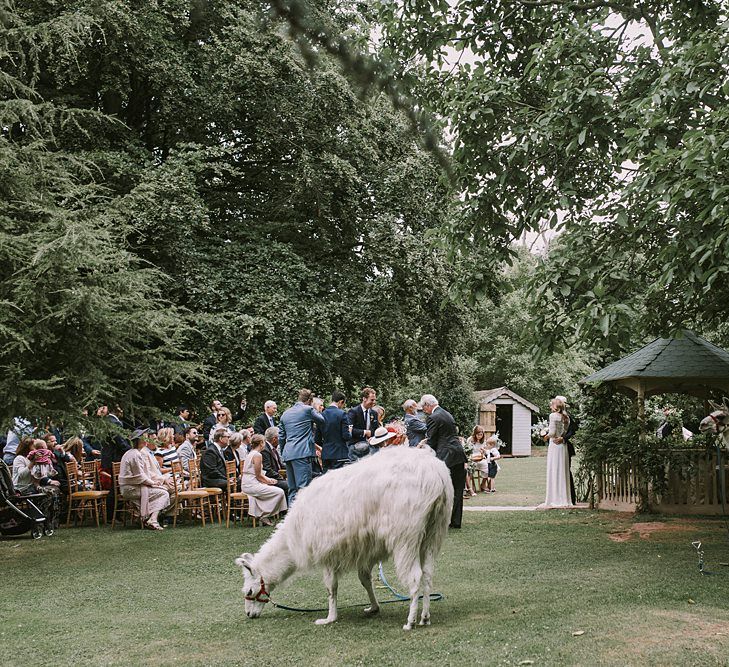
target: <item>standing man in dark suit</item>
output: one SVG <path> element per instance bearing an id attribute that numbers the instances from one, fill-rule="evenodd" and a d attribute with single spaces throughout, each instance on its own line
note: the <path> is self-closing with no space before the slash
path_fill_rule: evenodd
<path id="1" fill-rule="evenodd" d="M 275 418 L 277 411 L 277 405 L 274 401 L 270 400 L 265 402 L 264 407 L 264 412 L 257 417 L 253 426 L 255 434 L 265 434 L 266 430 L 271 427 L 278 426 L 278 422 Z"/>
<path id="2" fill-rule="evenodd" d="M 212 413 L 205 418 L 202 429 L 205 443 L 208 441 L 210 432 L 217 422 L 217 412 L 222 409 L 223 405 L 218 399 L 212 401 L 210 405 Z"/>
<path id="3" fill-rule="evenodd" d="M 353 451 L 354 445 L 359 442 L 369 440 L 380 425 L 378 420 L 377 413 L 372 409 L 376 402 L 376 393 L 374 389 L 370 387 L 363 387 L 361 394 L 361 404 L 354 407 L 349 410 L 347 415 L 348 421 L 352 428 L 350 435 L 348 448 L 350 461 L 355 461 L 359 458 Z M 376 452 L 376 448 L 370 447 L 370 453 Z"/>
<path id="4" fill-rule="evenodd" d="M 226 494 L 228 486 L 227 482 L 226 461 L 224 451 L 227 447 L 231 433 L 223 429 L 219 429 L 213 436 L 213 443 L 204 450 L 200 464 L 202 483 L 204 487 L 215 487 L 220 488 Z"/>
<path id="5" fill-rule="evenodd" d="M 349 437 L 349 423 L 344 409 L 346 398 L 342 392 L 334 391 L 332 395 L 332 402 L 323 411 L 325 422 L 320 429 L 322 436 L 322 463 L 324 472 L 341 467 L 349 457 L 348 441 Z"/>
<path id="6" fill-rule="evenodd" d="M 434 449 L 437 458 L 443 461 L 449 469 L 454 490 L 454 500 L 450 528 L 461 528 L 463 497 L 466 475 L 465 465 L 467 460 L 463 447 L 457 435 L 457 429 L 453 416 L 439 405 L 436 396 L 426 394 L 421 397 L 421 406 L 426 415 L 427 437 L 428 445 Z"/>

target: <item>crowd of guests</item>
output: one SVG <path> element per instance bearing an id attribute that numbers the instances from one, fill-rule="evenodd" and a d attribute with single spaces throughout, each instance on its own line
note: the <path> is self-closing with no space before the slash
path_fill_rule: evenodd
<path id="1" fill-rule="evenodd" d="M 99 406 L 95 413 L 101 427 L 97 434 L 78 433 L 64 439 L 64 430 L 49 426 L 42 430 L 24 418 L 17 418 L 6 439 L 2 457 L 12 468 L 13 485 L 21 493 L 42 491 L 48 498 L 44 510 L 57 517 L 60 503 L 68 493 L 67 462 L 99 459 L 102 488 L 109 490 L 107 513 L 113 512 L 112 465 L 120 462 L 118 485 L 122 496 L 137 506 L 149 530 L 164 530 L 164 513 L 170 510 L 176 490 L 184 490 L 191 473 L 191 461 L 197 462 L 203 487 L 228 492 L 227 462 L 235 462 L 236 488 L 249 496 L 249 514 L 269 526 L 272 517 L 285 513 L 300 491 L 316 477 L 377 453 L 381 448 L 394 445 L 431 448 L 450 470 L 456 497 L 451 527 L 460 528 L 463 498 L 481 491 L 494 493 L 499 454 L 496 438 L 485 438 L 484 429 L 477 425 L 469 439 L 459 438 L 453 418 L 432 395 L 424 395 L 419 402 L 409 398 L 402 404 L 403 414 L 388 420 L 373 388 L 364 387 L 358 404 L 347 409 L 345 394 L 335 390 L 328 405 L 308 389 L 300 390 L 297 402 L 279 416 L 276 402 L 266 401 L 261 412 L 248 424 L 246 401 L 242 401 L 234 413 L 217 399 L 210 403 L 210 413 L 198 423 L 187 406 L 178 407 L 176 418 L 139 425 L 126 424 L 120 406 Z M 474 489 L 475 470 L 480 472 L 480 489 Z M 181 475 L 172 475 L 172 467 L 178 462 Z"/>

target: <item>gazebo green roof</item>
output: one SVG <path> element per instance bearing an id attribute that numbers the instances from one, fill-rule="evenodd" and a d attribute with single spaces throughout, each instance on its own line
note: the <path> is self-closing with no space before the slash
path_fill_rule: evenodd
<path id="1" fill-rule="evenodd" d="M 711 389 L 729 390 L 729 353 L 687 330 L 683 330 L 673 338 L 658 338 L 624 358 L 582 379 L 579 383 L 609 382 L 637 393 L 641 387 L 646 395 L 665 392 L 679 392 L 705 395 Z"/>

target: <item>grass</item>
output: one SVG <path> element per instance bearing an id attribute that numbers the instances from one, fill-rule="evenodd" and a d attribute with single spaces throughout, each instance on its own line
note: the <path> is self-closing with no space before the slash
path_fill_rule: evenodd
<path id="1" fill-rule="evenodd" d="M 36 542 L 25 539 L 0 539 L 2 578 L 0 586 L 0 661 L 4 666 L 48 664 L 109 665 L 296 665 L 460 665 L 489 663 L 495 665 L 729 665 L 729 569 L 717 563 L 729 560 L 728 536 L 718 520 L 659 519 L 665 529 L 641 537 L 629 531 L 636 518 L 623 515 L 583 511 L 556 511 L 535 513 L 465 513 L 463 530 L 450 533 L 436 567 L 435 588 L 447 597 L 432 605 L 433 625 L 406 633 L 400 629 L 407 613 L 404 603 L 385 605 L 380 616 L 367 620 L 359 609 L 343 609 L 335 626 L 317 627 L 312 622 L 317 615 L 268 608 L 256 622 L 244 617 L 240 574 L 232 561 L 241 551 L 256 551 L 271 529 L 179 527 L 160 534 L 131 530 L 84 528 L 61 530 L 56 536 Z M 324 606 L 325 592 L 317 572 L 290 581 L 273 593 L 276 601 L 293 606 Z M 340 604 L 364 602 L 365 596 L 352 574 L 340 584 Z M 709 570 L 724 570 L 714 576 L 700 576 L 691 540 L 703 540 Z M 390 566 L 387 577 L 399 589 Z M 616 532 L 630 540 L 614 542 Z"/>
<path id="2" fill-rule="evenodd" d="M 544 502 L 546 491 L 546 448 L 533 448 L 534 455 L 526 458 L 503 458 L 499 460 L 500 469 L 495 479 L 495 487 L 497 491 L 495 494 L 479 494 L 464 502 L 464 506 L 534 506 Z M 577 464 L 573 463 L 574 470 Z"/>

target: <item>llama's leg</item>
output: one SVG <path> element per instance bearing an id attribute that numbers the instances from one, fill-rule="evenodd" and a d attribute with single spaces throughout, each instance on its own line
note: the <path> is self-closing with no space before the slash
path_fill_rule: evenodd
<path id="1" fill-rule="evenodd" d="M 403 627 L 404 630 L 411 630 L 415 623 L 417 614 L 418 600 L 421 585 L 422 571 L 419 561 L 419 557 L 410 553 L 410 550 L 405 550 L 394 555 L 394 560 L 396 571 L 400 580 L 407 585 L 411 600 L 409 610 L 407 622 Z"/>
<path id="2" fill-rule="evenodd" d="M 371 576 L 371 567 L 361 567 L 358 571 L 358 576 L 361 583 L 367 592 L 370 602 L 370 606 L 364 609 L 364 613 L 370 615 L 378 613 L 380 609 L 379 604 L 375 596 Z"/>
<path id="3" fill-rule="evenodd" d="M 422 564 L 422 592 L 423 598 L 421 618 L 419 624 L 422 626 L 430 625 L 430 595 L 432 588 L 432 578 L 434 570 L 435 554 L 431 552 L 427 552 L 424 557 Z"/>
<path id="4" fill-rule="evenodd" d="M 337 574 L 333 569 L 325 568 L 324 573 L 324 582 L 328 592 L 328 603 L 329 609 L 328 616 L 323 619 L 317 619 L 314 624 L 321 625 L 331 624 L 337 620 L 337 591 L 338 583 Z"/>

